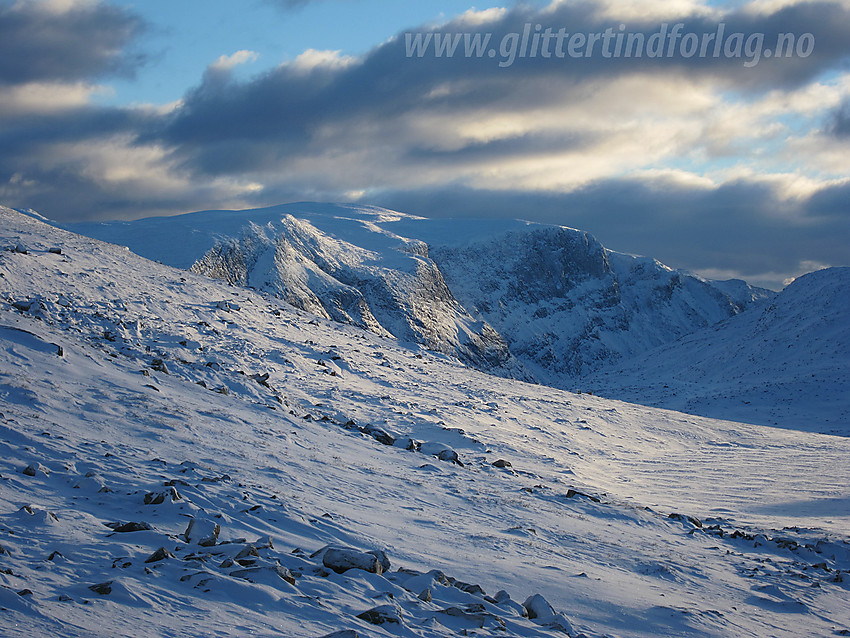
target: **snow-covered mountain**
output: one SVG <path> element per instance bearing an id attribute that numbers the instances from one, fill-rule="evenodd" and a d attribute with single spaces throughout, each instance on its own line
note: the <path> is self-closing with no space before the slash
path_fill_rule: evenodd
<path id="1" fill-rule="evenodd" d="M 850 436 L 850 267 L 825 269 L 799 277 L 774 298 L 768 307 L 751 309 L 714 326 L 640 355 L 619 366 L 601 371 L 585 381 L 587 386 L 606 396 L 643 404 L 679 410 L 694 414 Z"/>
<path id="2" fill-rule="evenodd" d="M 317 637 L 601 636 L 827 636 L 850 632 L 849 439 L 711 420 L 493 377 L 359 328 L 331 322 L 287 305 L 275 297 L 147 261 L 119 247 L 84 238 L 0 207 L 0 626 L 4 637 L 270 635 Z"/>
<path id="3" fill-rule="evenodd" d="M 214 211 L 136 221 L 72 225 L 73 231 L 127 246 L 140 255 L 237 284 L 273 293 L 298 308 L 443 352 L 488 372 L 570 388 L 578 377 L 727 318 L 771 294 L 742 283 L 720 287 L 652 260 L 608 251 L 592 235 L 575 229 L 510 220 L 430 220 L 374 207 L 302 203 L 249 211 Z"/>

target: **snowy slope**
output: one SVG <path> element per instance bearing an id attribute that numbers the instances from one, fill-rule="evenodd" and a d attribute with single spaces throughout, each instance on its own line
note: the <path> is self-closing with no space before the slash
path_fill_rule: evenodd
<path id="1" fill-rule="evenodd" d="M 613 361 L 639 353 L 726 318 L 761 299 L 764 292 L 746 285 L 718 287 L 688 274 L 674 271 L 653 260 L 607 251 L 592 235 L 573 229 L 511 220 L 431 220 L 374 207 L 303 203 L 249 211 L 215 211 L 163 218 L 71 226 L 77 232 L 127 246 L 143 256 L 274 294 L 300 308 L 337 320 L 425 345 L 488 372 L 570 388 L 578 377 Z"/>
<path id="2" fill-rule="evenodd" d="M 251 635 L 322 636 L 344 629 L 352 636 L 665 636 L 824 636 L 850 629 L 850 494 L 849 439 L 703 419 L 484 375 L 440 355 L 403 348 L 392 340 L 292 309 L 275 298 L 146 261 L 117 247 L 75 236 L 8 210 L 0 211 L 0 295 L 0 628 L 9 636 L 240 636 Z M 376 564 L 384 551 L 392 566 L 383 575 L 354 568 L 338 575 L 329 566 L 328 543 L 358 550 L 353 560 Z"/>
<path id="3" fill-rule="evenodd" d="M 585 381 L 588 387 L 605 396 L 702 415 L 850 436 L 850 268 L 830 268 L 805 275 L 797 279 L 778 295 L 767 308 L 749 310 L 709 329 L 695 333 L 629 361 L 623 366 L 601 372 Z"/>

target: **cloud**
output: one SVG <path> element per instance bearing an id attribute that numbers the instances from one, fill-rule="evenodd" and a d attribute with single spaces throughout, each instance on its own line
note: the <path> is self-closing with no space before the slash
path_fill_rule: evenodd
<path id="1" fill-rule="evenodd" d="M 210 69 L 221 72 L 229 71 L 238 66 L 256 61 L 260 55 L 256 52 L 248 50 L 241 50 L 229 55 L 223 55 L 219 57 L 217 61 L 210 65 Z"/>
<path id="2" fill-rule="evenodd" d="M 362 200 L 425 216 L 519 218 L 574 227 L 592 232 L 610 249 L 653 256 L 672 266 L 709 274 L 721 264 L 726 276 L 743 277 L 752 282 L 779 290 L 786 278 L 802 274 L 801 264 L 808 262 L 836 265 L 848 264 L 847 244 L 850 239 L 850 214 L 845 203 L 850 200 L 850 182 L 825 187 L 802 199 L 782 198 L 776 180 L 753 178 L 712 186 L 659 175 L 653 178 L 606 179 L 570 193 L 479 190 L 456 186 L 372 193 Z"/>
<path id="3" fill-rule="evenodd" d="M 423 26 L 419 34 L 446 37 L 490 35 L 494 56 L 408 56 L 404 32 L 360 56 L 312 49 L 253 78 L 233 70 L 256 59 L 248 49 L 220 57 L 180 101 L 166 108 L 101 108 L 90 103 L 103 75 L 131 68 L 136 60 L 128 52 L 141 23 L 131 15 L 97 3 L 57 3 L 34 10 L 8 4 L 2 11 L 59 28 L 54 16 L 85 16 L 95 52 L 46 76 L 43 61 L 61 54 L 63 38 L 39 36 L 47 52 L 0 94 L 0 202 L 35 208 L 54 218 L 128 217 L 202 209 L 276 204 L 282 201 L 360 199 L 422 214 L 518 216 L 581 227 L 596 233 L 611 248 L 649 254 L 696 271 L 727 270 L 780 283 L 806 262 L 847 263 L 847 105 L 850 101 L 850 8 L 841 2 L 785 2 L 721 10 L 691 0 L 567 1 L 536 9 L 528 5 L 468 12 L 438 26 Z M 722 22 L 727 33 L 763 33 L 766 48 L 782 33 L 813 34 L 817 46 L 810 55 L 778 59 L 764 55 L 750 68 L 740 56 L 605 58 L 600 51 L 586 58 L 516 57 L 505 67 L 498 44 L 511 34 L 564 28 L 571 33 L 629 32 L 647 38 L 683 22 L 688 33 L 715 33 Z M 110 35 L 97 30 L 112 20 L 119 30 Z"/>
<path id="4" fill-rule="evenodd" d="M 130 54 L 125 47 L 145 28 L 142 19 L 119 7 L 94 2 L 54 1 L 48 2 L 18 2 L 0 1 L 0 84 L 10 85 L 34 83 L 77 82 L 108 74 L 131 74 L 136 67 L 145 60 L 142 56 Z"/>
<path id="5" fill-rule="evenodd" d="M 828 133 L 842 140 L 850 139 L 850 99 L 835 109 L 830 117 L 827 129 Z"/>
<path id="6" fill-rule="evenodd" d="M 761 59 L 756 67 L 746 68 L 741 59 L 628 58 L 608 59 L 599 54 L 589 58 L 560 60 L 525 57 L 504 69 L 492 58 L 407 56 L 404 33 L 358 58 L 312 50 L 262 76 L 244 82 L 208 77 L 185 97 L 182 108 L 163 126 L 159 140 L 176 148 L 186 166 L 200 175 L 290 169 L 293 162 L 321 157 L 333 146 L 339 156 L 381 155 L 390 163 L 441 154 L 456 168 L 475 154 L 482 163 L 490 150 L 490 173 L 502 180 L 506 172 L 516 174 L 513 186 L 536 181 L 536 188 L 571 187 L 602 176 L 606 171 L 631 169 L 641 154 L 646 164 L 698 147 L 708 157 L 739 153 L 745 139 L 786 135 L 781 122 L 766 117 L 771 108 L 778 113 L 785 93 L 797 91 L 850 55 L 850 12 L 838 3 L 818 2 L 785 6 L 770 14 L 739 11 L 718 15 L 690 2 L 675 5 L 690 32 L 715 32 L 721 18 L 728 33 L 765 32 L 765 42 L 783 32 L 816 34 L 817 48 L 806 58 Z M 427 33 L 441 35 L 475 31 L 491 33 L 495 43 L 507 33 L 520 33 L 527 24 L 568 25 L 571 31 L 602 31 L 616 24 L 617 4 L 571 2 L 552 6 L 543 12 L 526 7 L 464 15 Z M 578 135 L 609 159 L 594 167 L 593 153 L 580 157 L 573 147 Z M 629 29 L 649 36 L 661 28 L 658 23 L 639 21 L 627 6 L 623 15 L 632 18 Z M 564 141 L 564 152 L 532 154 L 545 138 Z M 747 116 L 745 124 L 716 116 L 718 104 Z M 438 179 L 439 168 L 431 161 L 425 172 Z M 229 162 L 221 162 L 224 147 L 233 149 Z M 746 103 L 763 98 L 759 113 Z M 481 173 L 467 164 L 469 180 Z M 726 100 L 731 91 L 743 97 L 738 100 Z"/>

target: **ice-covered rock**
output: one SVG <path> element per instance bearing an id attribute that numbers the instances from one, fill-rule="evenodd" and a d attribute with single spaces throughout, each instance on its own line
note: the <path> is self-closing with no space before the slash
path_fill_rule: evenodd
<path id="1" fill-rule="evenodd" d="M 384 553 L 376 551 L 368 552 L 362 552 L 353 548 L 337 547 L 330 546 L 322 550 L 322 565 L 338 573 L 343 573 L 351 569 L 359 569 L 381 575 L 390 565 L 389 561 Z"/>
<path id="2" fill-rule="evenodd" d="M 203 547 L 215 545 L 221 530 L 220 525 L 216 522 L 212 520 L 204 518 L 192 518 L 189 522 L 183 536 L 186 541 L 191 544 L 197 544 Z"/>

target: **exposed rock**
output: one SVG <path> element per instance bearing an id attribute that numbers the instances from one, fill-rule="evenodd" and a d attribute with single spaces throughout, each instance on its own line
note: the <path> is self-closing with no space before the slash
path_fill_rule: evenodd
<path id="1" fill-rule="evenodd" d="M 371 436 L 384 445 L 391 446 L 395 444 L 395 438 L 383 430 L 379 428 L 369 425 L 367 425 L 361 430 L 365 433 Z"/>
<path id="2" fill-rule="evenodd" d="M 437 456 L 441 461 L 450 462 L 460 466 L 463 466 L 462 462 L 459 459 L 458 453 L 455 450 L 447 449 L 440 452 Z"/>
<path id="3" fill-rule="evenodd" d="M 595 496 L 590 495 L 573 489 L 568 489 L 566 496 L 568 498 L 573 498 L 577 496 L 585 498 L 590 500 L 596 503 L 601 503 L 601 499 Z"/>
<path id="4" fill-rule="evenodd" d="M 578 638 L 584 634 L 575 634 L 575 630 L 569 620 L 561 613 L 556 613 L 553 618 L 546 622 L 547 627 L 558 630 L 571 636 L 575 636 Z"/>
<path id="5" fill-rule="evenodd" d="M 425 588 L 418 596 L 419 599 L 425 602 L 432 602 L 432 593 L 430 588 Z"/>
<path id="6" fill-rule="evenodd" d="M 253 545 L 259 550 L 262 549 L 274 549 L 273 540 L 271 536 L 267 536 L 257 540 Z"/>
<path id="7" fill-rule="evenodd" d="M 671 513 L 668 518 L 674 520 L 684 523 L 689 523 L 693 526 L 698 528 L 702 528 L 703 526 L 702 522 L 698 518 L 677 513 Z"/>
<path id="8" fill-rule="evenodd" d="M 163 359 L 161 358 L 154 358 L 151 365 L 152 369 L 165 374 L 169 374 L 169 371 Z"/>
<path id="9" fill-rule="evenodd" d="M 242 308 L 237 304 L 226 300 L 222 300 L 215 303 L 216 309 L 222 310 L 226 312 L 237 311 Z"/>
<path id="10" fill-rule="evenodd" d="M 289 570 L 279 565 L 271 566 L 254 567 L 236 570 L 230 573 L 230 576 L 247 580 L 250 582 L 254 582 L 263 575 L 272 573 L 290 584 L 294 585 L 296 582 L 295 578 Z"/>
<path id="11" fill-rule="evenodd" d="M 512 464 L 509 462 L 503 459 L 499 459 L 492 463 L 493 466 L 497 468 L 511 468 Z"/>
<path id="12" fill-rule="evenodd" d="M 256 547 L 252 544 L 248 544 L 243 548 L 241 549 L 239 553 L 235 556 L 235 560 L 251 557 L 259 557 L 259 553 Z"/>
<path id="13" fill-rule="evenodd" d="M 164 503 L 166 500 L 175 501 L 181 500 L 181 497 L 174 486 L 170 486 L 168 490 L 157 492 L 152 492 L 145 495 L 144 502 L 147 505 L 158 505 Z"/>
<path id="14" fill-rule="evenodd" d="M 327 547 L 322 557 L 322 564 L 337 573 L 343 573 L 351 569 L 361 569 L 367 572 L 381 574 L 385 571 L 384 564 L 389 570 L 389 561 L 383 552 L 361 552 L 353 548 L 333 547 Z"/>
<path id="15" fill-rule="evenodd" d="M 106 526 L 112 528 L 114 532 L 123 533 L 152 530 L 153 528 L 148 522 L 135 522 L 119 523 L 107 523 Z"/>
<path id="16" fill-rule="evenodd" d="M 381 566 L 383 572 L 387 572 L 391 569 L 391 564 L 389 559 L 386 554 L 383 550 L 370 550 L 368 553 L 376 556 Z"/>
<path id="17" fill-rule="evenodd" d="M 408 451 L 421 451 L 421 443 L 418 441 L 409 437 L 395 439 L 394 446 L 402 448 Z"/>
<path id="18" fill-rule="evenodd" d="M 174 558 L 174 554 L 173 554 L 162 546 L 153 553 L 143 562 L 147 563 L 151 563 L 158 562 L 164 560 L 168 558 Z"/>
<path id="19" fill-rule="evenodd" d="M 555 614 L 554 610 L 545 598 L 539 594 L 534 594 L 526 599 L 523 605 L 527 612 L 530 619 L 535 619 L 544 622 L 554 618 Z"/>
<path id="20" fill-rule="evenodd" d="M 220 532 L 220 525 L 214 521 L 206 519 L 193 518 L 191 519 L 183 536 L 187 543 L 193 544 L 197 544 L 204 547 L 215 546 Z"/>
<path id="21" fill-rule="evenodd" d="M 50 471 L 39 463 L 35 463 L 29 465 L 22 470 L 22 474 L 29 476 L 34 477 L 40 472 L 43 474 L 48 475 Z"/>
<path id="22" fill-rule="evenodd" d="M 471 584 L 448 577 L 447 579 L 450 584 L 454 587 L 468 593 L 476 595 L 485 595 L 485 591 L 479 585 L 475 584 Z"/>
<path id="23" fill-rule="evenodd" d="M 377 606 L 356 616 L 359 618 L 374 625 L 393 624 L 402 624 L 402 619 L 398 609 L 393 605 L 388 604 Z"/>
<path id="24" fill-rule="evenodd" d="M 107 581 L 105 582 L 89 586 L 90 590 L 100 595 L 109 595 L 112 591 L 113 581 Z"/>

